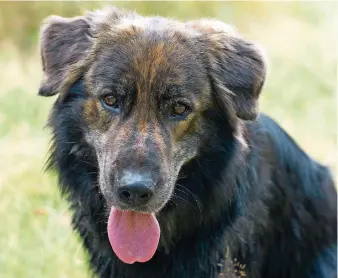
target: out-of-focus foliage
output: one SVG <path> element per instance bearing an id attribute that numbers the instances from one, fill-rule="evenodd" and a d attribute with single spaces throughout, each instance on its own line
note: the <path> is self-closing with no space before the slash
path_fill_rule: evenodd
<path id="1" fill-rule="evenodd" d="M 42 170 L 48 148 L 49 132 L 43 128 L 50 108 L 55 98 L 47 98 L 37 97 L 37 92 L 42 74 L 38 48 L 39 26 L 44 17 L 55 14 L 69 17 L 80 14 L 87 9 L 95 9 L 111 3 L 105 2 L 0 2 L 0 195 L 0 277 L 12 278 L 21 277 L 89 277 L 81 245 L 70 228 L 70 215 L 67 209 L 67 204 L 61 199 L 57 190 L 55 177 L 52 173 L 45 174 Z M 135 10 L 144 15 L 159 15 L 182 19 L 209 17 L 218 18 L 235 26 L 246 38 L 254 40 L 265 49 L 269 63 L 269 72 L 266 84 L 261 97 L 261 109 L 279 122 L 309 154 L 335 169 L 337 161 L 336 150 L 336 113 L 335 90 L 337 58 L 337 2 L 318 2 L 133 2 L 115 2 L 117 6 Z"/>
<path id="2" fill-rule="evenodd" d="M 83 2 L 79 1 L 71 2 L 61 2 L 2 2 L 0 13 L 0 34 L 3 42 L 9 41 L 13 42 L 21 49 L 27 50 L 35 47 L 37 41 L 39 24 L 48 15 L 55 14 L 69 17 L 81 14 L 87 10 L 96 9 L 108 5 L 115 5 L 127 9 L 131 9 L 145 15 L 159 15 L 182 19 L 190 19 L 200 17 L 214 17 L 223 19 L 245 29 L 252 22 L 272 20 L 277 16 L 282 18 L 286 15 L 300 20 L 304 20 L 310 24 L 315 25 L 327 16 L 333 16 L 334 10 L 334 4 L 325 4 L 308 3 L 308 4 L 293 2 L 294 3 L 244 2 L 190 2 L 148 2 L 144 1 L 140 2 Z"/>

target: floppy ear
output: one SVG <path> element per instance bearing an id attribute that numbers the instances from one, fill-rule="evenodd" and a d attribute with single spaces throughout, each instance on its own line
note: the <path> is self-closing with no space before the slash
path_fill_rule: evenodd
<path id="1" fill-rule="evenodd" d="M 220 98 L 230 98 L 236 114 L 239 118 L 246 120 L 254 120 L 258 114 L 258 98 L 265 80 L 266 72 L 266 62 L 261 50 L 254 44 L 241 38 L 230 26 L 218 21 L 208 20 L 202 20 L 187 23 L 202 34 L 202 40 L 208 56 L 208 61 L 207 61 L 211 79 L 215 86 L 216 92 Z"/>
<path id="2" fill-rule="evenodd" d="M 46 96 L 50 96 L 59 93 L 64 85 L 72 79 L 71 81 L 75 81 L 74 79 L 78 78 L 77 73 L 72 67 L 80 62 L 88 53 L 92 45 L 92 42 L 90 32 L 90 26 L 84 17 L 80 17 L 69 19 L 56 16 L 52 16 L 47 18 L 41 30 L 40 43 L 40 48 L 44 75 L 39 90 L 39 95 Z"/>

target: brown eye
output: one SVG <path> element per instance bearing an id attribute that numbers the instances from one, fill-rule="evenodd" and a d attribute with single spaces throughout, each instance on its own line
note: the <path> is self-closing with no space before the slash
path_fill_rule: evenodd
<path id="1" fill-rule="evenodd" d="M 103 106 L 104 107 L 109 110 L 116 114 L 119 114 L 120 112 L 120 102 L 118 97 L 111 94 L 107 94 L 101 98 L 101 102 Z"/>
<path id="2" fill-rule="evenodd" d="M 117 97 L 116 97 L 112 95 L 107 95 L 103 97 L 103 100 L 104 104 L 110 107 L 116 107 L 118 106 L 118 102 Z"/>
<path id="3" fill-rule="evenodd" d="M 176 103 L 173 107 L 172 114 L 175 116 L 182 116 L 188 111 L 188 107 L 184 104 L 180 103 Z"/>

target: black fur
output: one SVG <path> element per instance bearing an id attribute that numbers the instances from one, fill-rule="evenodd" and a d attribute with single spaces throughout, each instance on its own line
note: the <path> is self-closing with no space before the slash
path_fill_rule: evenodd
<path id="1" fill-rule="evenodd" d="M 175 278 L 180 277 L 186 278 L 239 277 L 245 273 L 246 277 L 277 278 L 336 277 L 336 240 L 337 236 L 336 207 L 336 192 L 329 170 L 307 156 L 285 132 L 270 118 L 261 114 L 257 120 L 245 123 L 243 130 L 248 148 L 244 147 L 235 140 L 235 130 L 219 108 L 207 111 L 209 141 L 197 157 L 184 166 L 180 173 L 177 183 L 174 197 L 157 216 L 161 227 L 160 245 L 155 255 L 149 262 L 127 265 L 121 262 L 114 254 L 109 243 L 106 230 L 107 210 L 105 201 L 96 185 L 98 168 L 95 153 L 83 138 L 83 131 L 86 127 L 80 112 L 83 101 L 83 96 L 71 94 L 64 102 L 56 102 L 50 121 L 54 136 L 50 166 L 55 167 L 59 174 L 61 189 L 67 195 L 74 213 L 73 226 L 79 233 L 88 252 L 90 262 L 93 269 L 100 277 L 138 278 L 147 277 Z"/>
<path id="2" fill-rule="evenodd" d="M 101 278 L 211 278 L 221 277 L 280 278 L 313 278 L 336 277 L 337 251 L 336 190 L 329 170 L 307 156 L 287 134 L 270 118 L 262 114 L 258 117 L 258 101 L 266 74 L 265 57 L 256 45 L 242 38 L 225 24 L 214 20 L 200 20 L 183 23 L 159 17 L 144 17 L 134 14 L 113 8 L 70 19 L 50 17 L 41 32 L 41 52 L 44 74 L 39 95 L 47 96 L 59 93 L 49 123 L 53 131 L 53 144 L 49 165 L 58 171 L 61 189 L 70 202 L 73 213 L 73 227 L 81 236 L 94 272 Z M 152 209 L 161 227 L 161 238 L 155 255 L 146 263 L 125 264 L 116 257 L 108 240 L 107 229 L 108 213 L 112 205 L 120 209 L 113 193 L 117 186 L 118 164 L 151 172 L 157 186 L 157 206 Z M 178 84 L 177 93 L 190 103 L 190 118 L 180 122 L 172 120 L 170 107 L 177 98 L 171 87 Z M 101 102 L 105 89 L 120 100 L 119 114 L 97 107 Z M 73 83 L 83 75 L 83 82 Z M 138 144 L 134 144 L 135 138 L 141 139 Z M 191 105 L 192 97 L 198 105 Z"/>

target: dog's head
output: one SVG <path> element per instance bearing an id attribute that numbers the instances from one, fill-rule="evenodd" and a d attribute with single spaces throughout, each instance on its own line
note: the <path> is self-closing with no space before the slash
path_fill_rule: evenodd
<path id="1" fill-rule="evenodd" d="M 184 23 L 156 17 L 143 17 L 133 13 L 122 12 L 113 7 L 105 10 L 70 19 L 52 16 L 46 21 L 41 34 L 41 52 L 44 74 L 39 94 L 45 96 L 59 94 L 54 113 L 54 120 L 69 126 L 67 132 L 71 133 L 75 130 L 80 134 L 77 141 L 88 145 L 95 155 L 99 171 L 98 184 L 108 204 L 123 210 L 132 210 L 146 212 L 158 212 L 170 199 L 181 169 L 199 154 L 203 148 L 208 148 L 214 141 L 209 119 L 217 108 L 223 110 L 222 115 L 231 126 L 231 131 L 235 134 L 242 120 L 254 120 L 257 115 L 257 102 L 265 77 L 265 63 L 261 53 L 255 45 L 243 39 L 229 26 L 217 21 L 209 20 L 192 21 Z"/>

